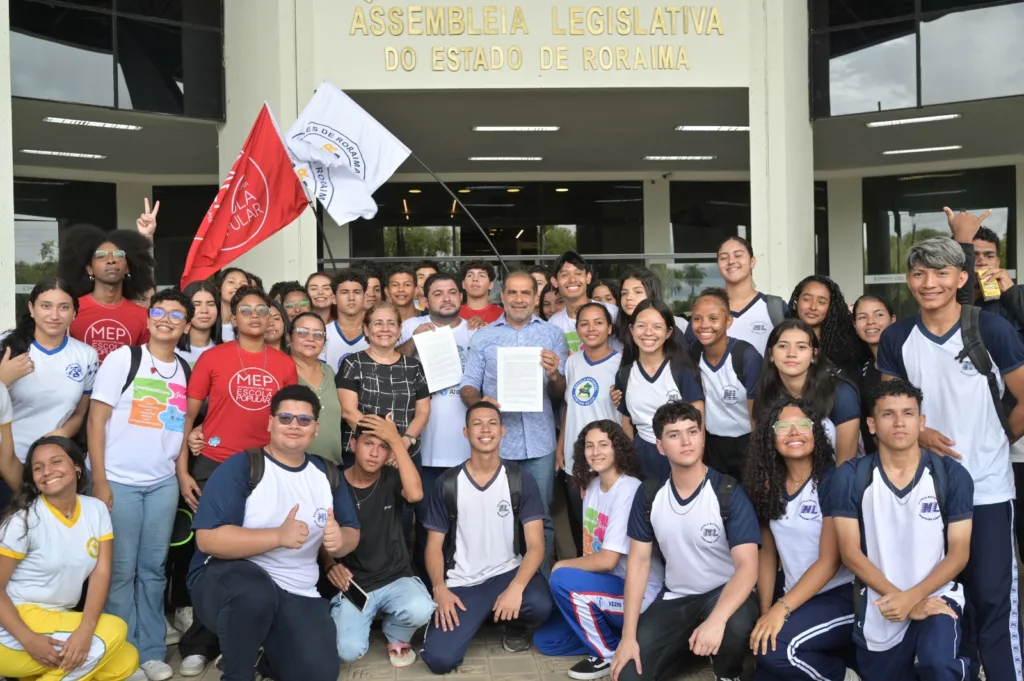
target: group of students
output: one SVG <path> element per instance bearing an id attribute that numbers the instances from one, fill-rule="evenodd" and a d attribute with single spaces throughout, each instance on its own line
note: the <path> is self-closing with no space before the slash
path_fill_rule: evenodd
<path id="1" fill-rule="evenodd" d="M 724 289 L 706 289 L 694 299 L 689 321 L 673 315 L 651 270 L 631 270 L 617 282 L 596 282 L 585 258 L 568 251 L 547 271 L 512 272 L 501 283 L 501 306 L 491 302 L 496 272 L 480 260 L 451 275 L 432 263 L 383 273 L 371 263 L 264 289 L 256 276 L 230 267 L 215 280 L 154 292 L 150 246 L 158 207 L 146 208 L 135 232 L 73 228 L 61 243 L 60 278 L 39 283 L 29 297 L 27 314 L 0 343 L 0 471 L 10 498 L 0 522 L 0 677 L 163 681 L 174 674 L 165 660 L 167 641 L 178 641 L 183 676 L 199 676 L 215 657 L 227 681 L 336 679 L 339 663 L 366 655 L 373 619 L 382 614 L 389 659 L 397 668 L 414 663 L 413 634 L 427 626 L 420 655 L 432 672 L 447 673 L 460 665 L 476 632 L 488 620 L 502 623 L 505 650 L 586 656 L 568 671 L 573 679 L 668 678 L 689 656 L 710 657 L 718 679 L 739 679 L 752 664 L 758 679 L 945 679 L 1022 677 L 1015 529 L 1017 522 L 1011 448 L 1024 428 L 1024 298 L 998 265 L 999 240 L 973 214 L 948 212 L 952 236 L 916 243 L 907 254 L 907 282 L 921 313 L 897 323 L 888 302 L 867 294 L 848 307 L 837 284 L 817 274 L 799 282 L 789 301 L 756 291 L 751 245 L 731 237 L 717 253 Z M 497 350 L 503 347 L 539 347 L 545 390 L 542 412 L 506 412 L 497 401 Z M 416 336 L 448 326 L 464 363 L 462 383 L 430 393 L 416 350 Z M 554 497 L 565 500 L 575 550 L 554 549 Z M 976 291 L 979 280 L 997 281 L 1003 296 L 987 301 Z"/>

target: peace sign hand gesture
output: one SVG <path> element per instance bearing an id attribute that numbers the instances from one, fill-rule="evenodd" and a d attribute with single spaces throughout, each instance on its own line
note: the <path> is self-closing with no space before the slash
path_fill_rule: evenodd
<path id="1" fill-rule="evenodd" d="M 136 221 L 137 231 L 143 236 L 152 241 L 157 227 L 157 216 L 160 206 L 160 201 L 156 201 L 151 210 L 148 197 L 144 199 L 144 211 Z"/>

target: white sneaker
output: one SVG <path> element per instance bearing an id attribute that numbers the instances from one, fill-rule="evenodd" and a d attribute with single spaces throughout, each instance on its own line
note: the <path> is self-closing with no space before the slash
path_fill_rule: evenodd
<path id="1" fill-rule="evenodd" d="M 168 664 L 161 660 L 151 660 L 141 664 L 140 666 L 148 681 L 166 681 L 172 678 L 174 674 L 173 670 Z"/>
<path id="2" fill-rule="evenodd" d="M 165 645 L 174 645 L 180 642 L 181 633 L 172 625 L 170 621 L 166 621 Z"/>
<path id="3" fill-rule="evenodd" d="M 179 631 L 183 633 L 190 629 L 193 623 L 193 611 L 192 607 L 186 607 L 182 608 L 177 608 L 174 615 L 174 619 L 173 623 L 175 628 Z"/>
<path id="4" fill-rule="evenodd" d="M 844 678 L 844 681 L 862 681 L 861 677 L 858 673 L 851 669 L 847 668 Z"/>
<path id="5" fill-rule="evenodd" d="M 179 674 L 184 677 L 194 677 L 202 675 L 206 668 L 207 660 L 205 656 L 199 655 L 190 655 L 181 662 L 179 669 Z"/>

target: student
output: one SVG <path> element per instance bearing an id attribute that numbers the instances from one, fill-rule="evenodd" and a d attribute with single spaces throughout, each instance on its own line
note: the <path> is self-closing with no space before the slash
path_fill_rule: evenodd
<path id="1" fill-rule="evenodd" d="M 780 401 L 800 399 L 817 415 L 823 416 L 826 433 L 836 452 L 837 465 L 857 456 L 859 438 L 860 404 L 857 392 L 853 386 L 836 376 L 833 365 L 821 352 L 818 338 L 812 329 L 799 319 L 787 319 L 773 329 L 768 338 L 766 361 L 758 384 L 753 413 L 756 422 L 760 422 L 770 408 Z"/>
<path id="2" fill-rule="evenodd" d="M 576 317 L 577 333 L 582 343 L 582 351 L 571 355 L 566 363 L 566 377 L 567 395 L 556 449 L 555 468 L 563 473 L 571 532 L 579 554 L 583 549 L 582 537 L 583 509 L 581 493 L 584 489 L 574 485 L 574 455 L 576 439 L 588 424 L 604 419 L 620 422 L 621 418 L 610 396 L 621 361 L 621 355 L 608 346 L 615 328 L 611 316 L 604 305 L 595 302 L 584 304 L 578 311 Z M 632 438 L 632 431 L 627 435 Z"/>
<path id="3" fill-rule="evenodd" d="M 163 681 L 173 676 L 173 670 L 164 662 L 166 625 L 163 611 L 166 576 L 164 569 L 178 501 L 178 486 L 175 463 L 182 447 L 187 378 L 184 361 L 174 353 L 179 338 L 187 332 L 192 316 L 191 301 L 177 289 L 166 289 L 153 295 L 149 312 L 149 341 L 137 350 L 125 346 L 111 353 L 96 375 L 89 413 L 88 438 L 94 497 L 107 505 L 118 541 L 114 544 L 112 578 L 105 611 L 128 622 L 128 641 L 139 650 L 143 670 L 150 681 Z M 133 353 L 140 358 L 132 376 Z"/>
<path id="4" fill-rule="evenodd" d="M 523 627 L 546 622 L 553 606 L 547 585 L 538 570 L 545 557 L 543 520 L 545 513 L 537 484 L 527 470 L 498 458 L 504 430 L 501 412 L 490 402 L 477 402 L 467 409 L 464 436 L 470 441 L 471 455 L 468 461 L 437 481 L 424 525 L 429 530 L 426 561 L 437 609 L 425 635 L 420 657 L 434 674 L 446 674 L 461 665 L 468 646 L 486 620 L 515 625 L 506 629 L 502 647 L 508 652 L 524 652 L 530 647 Z M 519 509 L 512 507 L 511 478 L 516 477 L 520 493 Z M 454 484 L 454 499 L 447 499 L 446 484 Z"/>
<path id="5" fill-rule="evenodd" d="M 762 547 L 759 557 L 758 593 L 761 615 L 752 633 L 749 644 L 757 659 L 758 679 L 773 681 L 816 679 L 827 681 L 860 681 L 860 677 L 845 664 L 843 655 L 852 644 L 853 614 L 853 575 L 841 564 L 829 494 L 830 485 L 834 477 L 834 453 L 820 422 L 799 400 L 777 405 L 758 426 L 751 443 L 743 482 L 761 524 Z M 784 579 L 783 591 L 778 591 L 779 561 Z"/>
<path id="6" fill-rule="evenodd" d="M 333 298 L 336 304 L 337 318 L 327 326 L 328 333 L 324 350 L 321 357 L 337 374 L 342 360 L 347 356 L 364 350 L 369 346 L 363 331 L 363 321 L 367 308 L 364 304 L 367 278 L 361 271 L 349 269 L 339 271 L 334 280 L 334 291 Z"/>
<path id="7" fill-rule="evenodd" d="M 387 276 L 387 285 L 386 290 L 387 300 L 391 302 L 399 312 L 401 324 L 411 317 L 419 316 L 419 310 L 415 307 L 416 285 L 416 275 L 413 269 L 400 265 L 391 270 Z"/>
<path id="8" fill-rule="evenodd" d="M 85 457 L 75 443 L 62 436 L 46 436 L 33 443 L 27 455 L 23 479 L 14 502 L 0 516 L 0 648 L 0 675 L 12 679 L 74 679 L 78 681 L 122 681 L 138 670 L 138 653 L 127 641 L 127 626 L 120 618 L 102 613 L 110 582 L 113 534 L 106 505 L 83 494 Z M 90 583 L 82 613 L 72 610 L 80 600 L 86 578 Z"/>
<path id="9" fill-rule="evenodd" d="M 220 304 L 220 317 L 222 321 L 222 338 L 225 342 L 235 340 L 235 329 L 231 321 L 233 317 L 231 302 L 237 290 L 249 285 L 249 277 L 245 271 L 235 267 L 230 267 L 222 270 L 216 278 Z"/>
<path id="10" fill-rule="evenodd" d="M 361 273 L 366 277 L 366 286 L 364 290 L 363 309 L 367 310 L 377 303 L 385 299 L 382 292 L 385 284 L 385 279 L 384 274 L 380 267 L 369 260 L 353 261 L 350 268 Z"/>
<path id="11" fill-rule="evenodd" d="M 279 301 L 270 300 L 270 315 L 269 315 L 264 336 L 265 345 L 269 348 L 286 354 L 288 353 L 287 338 L 290 331 L 288 314 L 282 303 Z"/>
<path id="12" fill-rule="evenodd" d="M 838 285 L 828 277 L 817 275 L 806 276 L 795 288 L 790 299 L 791 313 L 812 328 L 820 343 L 821 351 L 839 371 L 852 378 L 856 376 L 862 357 L 862 347 L 857 337 L 850 309 L 846 302 Z"/>
<path id="13" fill-rule="evenodd" d="M 634 442 L 644 477 L 666 478 L 670 471 L 669 463 L 657 447 L 653 421 L 656 410 L 667 401 L 683 401 L 691 403 L 702 413 L 704 409 L 704 394 L 700 383 L 696 378 L 692 362 L 680 344 L 674 320 L 670 310 L 662 301 L 647 298 L 635 308 L 631 331 L 615 381 L 615 389 L 621 393 L 618 407 L 625 430 L 636 429 Z"/>
<path id="14" fill-rule="evenodd" d="M 278 281 L 272 285 L 268 292 L 268 296 L 272 302 L 281 302 L 283 291 L 289 288 L 296 289 L 301 288 L 301 284 L 296 279 L 291 281 Z"/>
<path id="15" fill-rule="evenodd" d="M 12 427 L 13 417 L 13 407 L 8 389 L 4 383 L 0 380 L 0 483 L 0 503 L 5 508 L 13 496 L 13 489 L 17 487 L 20 481 L 21 465 L 15 454 Z"/>
<path id="16" fill-rule="evenodd" d="M 760 535 L 754 510 L 742 488 L 729 478 L 702 463 L 704 438 L 701 412 L 693 405 L 676 400 L 659 408 L 653 419 L 658 449 L 672 465 L 669 479 L 647 479 L 635 496 L 627 529 L 631 541 L 626 572 L 622 636 L 611 666 L 614 681 L 666 681 L 682 655 L 711 656 L 714 673 L 719 680 L 739 678 L 758 611 L 753 591 L 757 581 Z M 665 584 L 663 594 L 641 614 L 654 554 L 656 541 L 665 564 Z"/>
<path id="17" fill-rule="evenodd" d="M 866 294 L 859 297 L 854 304 L 852 312 L 857 334 L 868 350 L 868 356 L 861 366 L 858 383 L 862 414 L 870 414 L 869 397 L 882 380 L 882 376 L 877 364 L 878 349 L 882 332 L 897 319 L 888 301 L 871 294 Z M 861 421 L 861 442 L 864 452 L 873 453 L 877 451 L 877 445 L 866 424 L 866 418 Z"/>
<path id="18" fill-rule="evenodd" d="M 536 314 L 544 321 L 549 321 L 551 317 L 564 310 L 565 305 L 563 300 L 557 289 L 549 283 L 541 288 L 540 299 L 540 305 Z"/>
<path id="19" fill-rule="evenodd" d="M 742 475 L 743 459 L 750 437 L 757 383 L 762 370 L 762 357 L 755 347 L 744 341 L 728 337 L 727 332 L 735 320 L 731 314 L 726 290 L 708 287 L 694 301 L 690 329 L 696 341 L 691 347 L 691 359 L 696 359 L 704 392 L 707 435 L 705 461 L 711 467 L 737 478 Z M 737 374 L 737 361 L 742 371 Z"/>
<path id="20" fill-rule="evenodd" d="M 480 317 L 486 325 L 493 322 L 503 314 L 503 308 L 490 302 L 489 296 L 494 287 L 495 271 L 493 266 L 482 260 L 468 262 L 463 268 L 461 274 L 462 288 L 465 292 L 466 300 L 459 312 L 459 316 L 468 321 L 476 317 Z"/>
<path id="21" fill-rule="evenodd" d="M 312 301 L 310 296 L 305 287 L 301 286 L 298 282 L 291 282 L 282 288 L 280 297 L 280 301 L 287 314 L 287 318 L 289 322 L 303 312 L 308 312 L 312 310 Z"/>
<path id="22" fill-rule="evenodd" d="M 885 377 L 900 377 L 920 387 L 926 396 L 921 413 L 929 419 L 919 439 L 922 448 L 961 460 L 974 481 L 974 517 L 979 524 L 970 537 L 972 558 L 963 577 L 968 603 L 968 620 L 977 625 L 965 627 L 966 641 L 973 663 L 975 635 L 987 678 L 1022 680 L 1019 649 L 1022 639 L 1016 557 L 1014 550 L 1013 500 L 1015 496 L 1008 437 L 995 405 L 987 376 L 980 373 L 971 358 L 964 353 L 961 304 L 957 302 L 957 288 L 967 284 L 966 262 L 962 247 L 947 237 L 938 237 L 917 243 L 907 252 L 907 284 L 921 312 L 891 325 L 882 333 L 877 364 Z M 992 376 L 1001 394 L 1009 391 L 1018 402 L 1007 415 L 1009 427 L 1019 436 L 1024 417 L 1024 346 L 1010 323 L 998 315 L 978 310 L 977 331 L 992 366 Z"/>
<path id="23" fill-rule="evenodd" d="M 184 295 L 191 301 L 192 311 L 192 319 L 187 332 L 182 335 L 177 345 L 177 353 L 193 368 L 200 356 L 220 343 L 222 330 L 219 307 L 217 300 L 218 293 L 216 287 L 206 281 L 192 282 L 184 288 Z"/>
<path id="24" fill-rule="evenodd" d="M 560 561 L 553 567 L 550 585 L 553 600 L 557 608 L 534 635 L 534 645 L 540 654 L 556 656 L 588 655 L 567 672 L 572 679 L 599 679 L 610 675 L 611 663 L 622 626 L 622 602 L 630 543 L 626 531 L 634 496 L 640 485 L 640 467 L 630 440 L 614 420 L 603 419 L 591 422 L 583 428 L 573 444 L 576 453 L 572 473 L 576 488 L 585 490 L 582 557 Z M 657 596 L 661 589 L 663 576 L 660 563 L 652 565 L 641 608 L 645 609 Z"/>
<path id="25" fill-rule="evenodd" d="M 323 272 L 315 272 L 307 278 L 305 288 L 310 298 L 312 305 L 312 311 L 319 315 L 324 322 L 325 326 L 331 324 L 336 318 L 333 278 Z"/>
<path id="26" fill-rule="evenodd" d="M 262 648 L 266 671 L 277 681 L 337 681 L 339 664 L 328 602 L 316 590 L 320 572 L 316 557 L 323 551 L 336 560 L 350 553 L 359 542 L 359 526 L 347 487 L 340 484 L 338 470 L 305 452 L 318 429 L 319 404 L 313 392 L 305 386 L 289 385 L 272 396 L 268 419 L 269 443 L 259 451 L 235 454 L 214 472 L 204 490 L 193 525 L 198 547 L 188 579 L 197 620 L 218 633 L 223 654 L 223 679 L 253 679 L 253 669 Z M 253 456 L 261 456 L 263 472 L 252 486 Z"/>
<path id="27" fill-rule="evenodd" d="M 900 679 L 928 681 L 963 680 L 972 672 L 969 659 L 959 654 L 964 596 L 963 587 L 954 581 L 967 564 L 971 551 L 973 482 L 968 472 L 952 458 L 923 449 L 917 442 L 925 427 L 921 391 L 902 379 L 883 382 L 875 391 L 869 425 L 878 439 L 878 452 L 845 464 L 837 470 L 829 493 L 842 560 L 857 577 L 854 636 L 860 673 L 864 679 Z M 1013 676 L 995 676 L 988 672 L 990 679 L 1009 679 Z"/>
<path id="28" fill-rule="evenodd" d="M 605 303 L 615 306 L 617 305 L 620 297 L 620 289 L 618 283 L 610 279 L 599 279 L 593 286 L 591 293 L 591 299 L 596 302 Z"/>
<path id="29" fill-rule="evenodd" d="M 729 336 L 749 342 L 764 356 L 768 335 L 772 329 L 790 314 L 789 305 L 780 297 L 759 292 L 755 287 L 753 275 L 757 262 L 749 241 L 741 237 L 735 236 L 725 240 L 719 247 L 717 253 L 718 270 L 724 280 L 734 322 L 729 331 Z"/>
<path id="30" fill-rule="evenodd" d="M 660 278 L 646 267 L 627 271 L 619 283 L 619 294 L 616 302 L 619 308 L 619 315 L 617 319 L 617 339 L 624 345 L 629 335 L 629 327 L 632 323 L 634 314 L 639 303 L 646 299 L 663 300 Z M 674 316 L 675 325 L 679 332 L 684 334 L 683 339 L 684 346 L 690 342 L 686 333 L 688 329 L 688 321 L 682 317 Z"/>
<path id="31" fill-rule="evenodd" d="M 439 271 L 439 267 L 436 262 L 428 261 L 423 261 L 416 266 L 414 273 L 416 285 L 415 294 L 415 306 L 418 311 L 422 312 L 427 309 L 425 297 L 423 290 L 423 283 L 431 276 Z"/>
<path id="32" fill-rule="evenodd" d="M 574 251 L 566 251 L 557 260 L 553 269 L 553 277 L 565 306 L 563 310 L 550 316 L 548 322 L 560 329 L 565 335 L 571 353 L 578 352 L 582 345 L 577 333 L 575 321 L 578 309 L 589 300 L 588 291 L 592 281 L 592 273 L 589 265 L 583 257 Z M 605 303 L 614 321 L 619 311 L 613 304 Z"/>
<path id="33" fill-rule="evenodd" d="M 354 503 L 361 530 L 371 540 L 362 542 L 338 563 L 327 567 L 329 580 L 340 591 L 331 601 L 331 615 L 337 628 L 337 651 L 342 661 L 348 663 L 357 660 L 367 653 L 370 645 L 370 628 L 379 613 L 383 618 L 383 632 L 388 641 L 387 649 L 390 662 L 396 668 L 410 666 L 417 658 L 409 643 L 415 631 L 429 622 L 435 606 L 424 584 L 414 574 L 403 526 L 403 507 L 407 504 L 416 504 L 424 497 L 420 478 L 393 420 L 369 414 L 360 423 L 353 437 L 354 464 L 342 474 Z M 347 594 L 354 594 L 352 582 L 366 595 L 367 604 L 361 610 L 354 605 Z M 393 459 L 395 466 L 385 465 Z"/>
<path id="34" fill-rule="evenodd" d="M 527 272 L 536 282 L 536 289 L 538 293 L 536 297 L 534 313 L 539 317 L 541 316 L 541 295 L 545 288 L 550 285 L 551 276 L 549 270 L 545 267 L 540 265 L 530 266 Z"/>

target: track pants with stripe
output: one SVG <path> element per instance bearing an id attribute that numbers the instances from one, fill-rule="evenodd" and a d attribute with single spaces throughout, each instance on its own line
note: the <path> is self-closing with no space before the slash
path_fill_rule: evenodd
<path id="1" fill-rule="evenodd" d="M 860 675 L 866 681 L 962 681 L 969 678 L 970 662 L 964 657 L 958 656 L 958 649 L 962 641 L 960 621 L 947 615 L 935 615 L 923 620 L 911 621 L 900 643 L 886 651 L 870 651 L 858 645 L 857 656 Z M 958 616 L 962 614 L 959 605 L 950 599 L 944 599 Z M 989 677 L 994 681 L 1004 677 Z"/>
<path id="2" fill-rule="evenodd" d="M 542 654 L 556 656 L 590 655 L 610 661 L 619 643 L 623 621 L 624 579 L 605 573 L 593 573 L 574 568 L 562 568 L 551 573 L 550 581 L 551 596 L 555 606 L 548 620 L 534 634 L 534 646 Z"/>
<path id="3" fill-rule="evenodd" d="M 767 653 L 757 655 L 755 681 L 844 681 L 847 666 L 845 656 L 853 646 L 852 636 L 854 621 L 852 583 L 816 595 L 792 613 L 778 634 L 774 651 L 769 647 Z"/>

